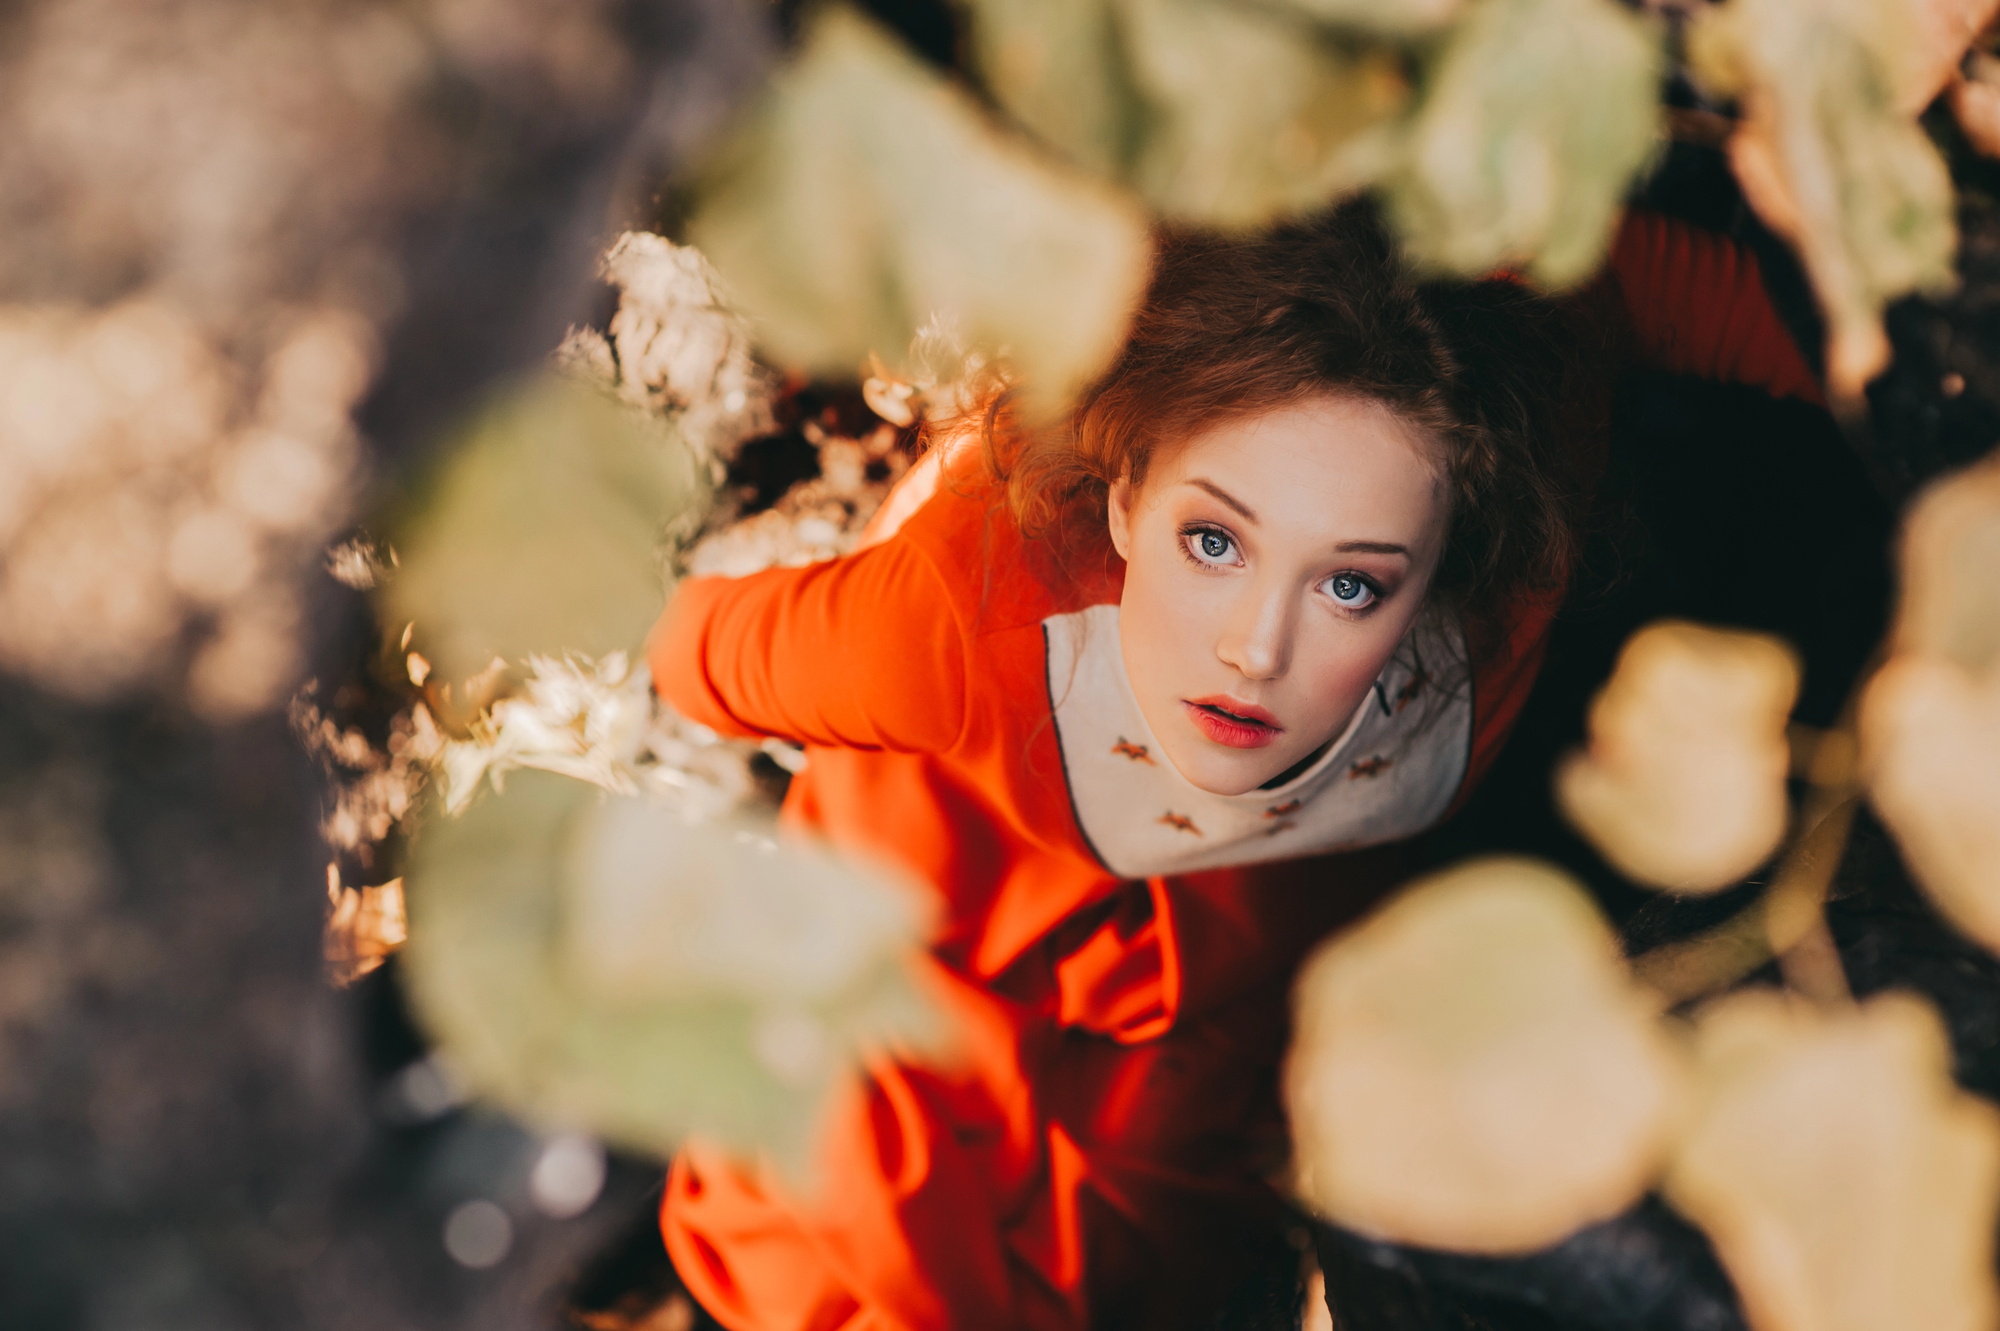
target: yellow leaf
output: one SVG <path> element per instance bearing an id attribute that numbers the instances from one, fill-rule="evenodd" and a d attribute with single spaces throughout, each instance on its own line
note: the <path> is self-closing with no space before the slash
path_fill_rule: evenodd
<path id="1" fill-rule="evenodd" d="M 1900 543 L 1901 598 L 1891 638 L 1895 654 L 1867 687 L 1859 717 L 1862 774 L 1872 802 L 1896 837 L 1915 876 L 1949 918 L 1990 949 L 2000 950 L 2000 455 L 1934 484 L 1911 508 Z"/>
<path id="2" fill-rule="evenodd" d="M 1532 861 L 1500 859 L 1469 864 L 1414 886 L 1356 929 L 1325 944 L 1303 972 L 1296 995 L 1296 1032 L 1284 1079 L 1301 1196 L 1320 1213 L 1345 1226 L 1395 1241 L 1485 1253 L 1535 1250 L 1628 1206 L 1644 1192 L 1663 1158 L 1679 1094 L 1677 1055 L 1629 978 L 1610 932 L 1582 890 L 1558 871 Z"/>
<path id="3" fill-rule="evenodd" d="M 1418 36 L 1432 32 L 1461 16 L 1471 0 L 1273 0 L 1276 5 L 1329 25 L 1404 37 Z"/>
<path id="4" fill-rule="evenodd" d="M 1935 1013 L 1914 996 L 1892 995 L 1828 1014 L 1765 991 L 1723 998 L 1701 1014 L 1696 1034 L 1697 1106 L 1665 1180 L 1667 1198 L 1707 1232 L 1741 1296 L 1754 1331 L 1874 1331 L 1905 1327 L 1934 1331 L 1988 1331 L 2000 1317 L 1993 1267 L 1994 1223 L 2000 1203 L 2000 1125 L 1992 1108 L 1957 1090 L 1948 1074 L 1949 1050 Z"/>
<path id="5" fill-rule="evenodd" d="M 1659 143 L 1658 83 L 1663 64 L 1658 24 L 1609 0 L 1479 0 L 1454 27 L 1425 76 L 1423 101 L 1395 152 L 1396 160 L 1385 180 L 1392 215 L 1412 256 L 1427 266 L 1479 278 L 1503 267 L 1520 266 L 1541 283 L 1559 287 L 1586 279 L 1602 262 L 1631 181 Z"/>
<path id="6" fill-rule="evenodd" d="M 1953 77 L 1966 51 L 1994 19 L 2000 0 L 1888 0 L 1884 21 L 1908 33 L 1908 39 L 1892 43 L 1885 52 L 1894 62 L 1889 71 L 1895 106 L 1910 115 L 1920 114 Z"/>
<path id="7" fill-rule="evenodd" d="M 708 175 L 689 231 L 778 360 L 807 373 L 851 375 L 872 353 L 897 366 L 916 332 L 937 314 L 955 320 L 969 345 L 1004 355 L 1043 404 L 1055 404 L 1098 373 L 1116 351 L 1145 280 L 1150 246 L 1143 217 L 1112 191 L 1057 169 L 993 128 L 965 95 L 922 66 L 891 37 L 844 6 L 830 6 L 812 20 L 797 61 L 778 76 L 765 102 Z"/>
<path id="8" fill-rule="evenodd" d="M 1894 834 L 1912 872 L 1947 917 L 1990 950 L 2000 952 L 2000 670 L 1978 681 L 1950 661 L 1901 655 L 1891 660 L 1869 683 L 1860 716 L 1863 774 L 1873 805 Z"/>
<path id="9" fill-rule="evenodd" d="M 1852 399 L 1886 365 L 1890 351 L 1879 320 L 1886 301 L 1913 290 L 1947 288 L 1953 281 L 1951 262 L 1956 242 L 1950 179 L 1942 159 L 1900 99 L 1919 33 L 1901 0 L 1732 0 L 1700 10 L 1689 29 L 1689 57 L 1698 75 L 1716 91 L 1740 96 L 1747 120 L 1730 140 L 1731 161 L 1746 196 L 1765 222 L 1799 249 L 1828 322 L 1827 377 L 1834 394 Z"/>
<path id="10" fill-rule="evenodd" d="M 1686 892 L 1713 891 L 1738 881 L 1774 852 L 1786 828 L 1789 751 L 1784 730 L 1800 677 L 1796 658 L 1784 645 L 1769 637 L 1666 621 L 1636 633 L 1622 651 L 1613 677 L 1591 706 L 1589 752 L 1573 756 L 1557 771 L 1557 799 L 1565 815 L 1622 872 L 1639 883 Z"/>
<path id="11" fill-rule="evenodd" d="M 1949 659 L 1971 673 L 1982 673 L 2000 665 L 2000 453 L 1929 487 L 1913 506 L 1904 525 L 1899 553 L 1901 585 L 1893 642 L 1896 652 Z"/>

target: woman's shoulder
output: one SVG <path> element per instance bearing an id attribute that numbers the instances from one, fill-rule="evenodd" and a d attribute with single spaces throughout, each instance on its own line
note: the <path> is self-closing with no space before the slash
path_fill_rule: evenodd
<path id="1" fill-rule="evenodd" d="M 975 440 L 960 440 L 932 449 L 905 475 L 865 529 L 860 548 L 899 542 L 925 555 L 967 627 L 977 634 L 1038 623 L 1052 615 L 1118 598 L 1115 578 L 1089 577 L 1064 564 L 1050 542 L 1025 535 L 1008 501 L 1007 487 Z"/>

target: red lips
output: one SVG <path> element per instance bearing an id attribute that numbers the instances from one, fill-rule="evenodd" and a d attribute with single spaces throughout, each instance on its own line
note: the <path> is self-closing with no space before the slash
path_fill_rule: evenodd
<path id="1" fill-rule="evenodd" d="M 1183 701 L 1194 723 L 1210 740 L 1230 747 L 1248 749 L 1263 747 L 1275 741 L 1284 731 L 1275 716 L 1264 708 L 1224 695 Z"/>

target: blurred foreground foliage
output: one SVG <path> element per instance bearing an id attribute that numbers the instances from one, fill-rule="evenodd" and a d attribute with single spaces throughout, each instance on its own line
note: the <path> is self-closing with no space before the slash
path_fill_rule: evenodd
<path id="1" fill-rule="evenodd" d="M 566 649 L 598 655 L 639 642 L 659 609 L 658 551 L 665 525 L 674 515 L 700 510 L 708 482 L 671 423 L 657 416 L 629 411 L 588 386 L 544 373 L 502 390 L 476 411 L 412 501 L 421 518 L 399 526 L 399 570 L 379 594 L 385 629 L 398 634 L 406 623 L 423 625 L 426 656 L 447 681 L 475 677 L 495 658 L 521 662 L 534 652 Z"/>
<path id="2" fill-rule="evenodd" d="M 509 780 L 506 792 L 428 830 L 419 862 L 407 957 L 414 1005 L 469 1087 L 552 1129 L 585 1126 L 622 1146 L 669 1156 L 690 1132 L 735 1149 L 767 1152 L 797 1179 L 806 1176 L 814 1127 L 827 1098 L 864 1049 L 935 1047 L 942 1032 L 904 963 L 925 932 L 918 896 L 877 874 L 753 826 L 683 822 L 638 796 L 605 799 L 588 783 L 530 771 Z"/>
<path id="3" fill-rule="evenodd" d="M 966 52 L 975 87 L 954 87 L 873 22 L 836 1 L 809 8 L 794 61 L 697 185 L 691 235 L 712 257 L 779 359 L 809 370 L 848 369 L 872 352 L 894 366 L 920 325 L 943 314 L 1051 402 L 1096 372 L 1116 347 L 1147 249 L 1137 209 L 1174 221 L 1243 228 L 1318 209 L 1362 188 L 1380 190 L 1415 262 L 1466 277 L 1512 268 L 1554 288 L 1586 280 L 1602 260 L 1622 202 L 1662 146 L 1661 92 L 1671 50 L 1686 42 L 1703 90 L 1744 110 L 1731 151 L 1748 199 L 1799 250 L 1828 317 L 1830 386 L 1849 399 L 1887 362 L 1880 312 L 1898 294 L 1949 285 L 1954 231 L 1945 165 L 1915 121 L 1993 7 L 1984 0 L 1732 0 L 1717 6 L 1624 6 L 1612 0 L 1479 0 L 1475 3 L 1194 0 L 965 0 Z"/>
<path id="4" fill-rule="evenodd" d="M 2000 578 L 2000 517 L 1989 469 L 1949 482 L 1910 519 L 1901 620 L 1886 665 L 1833 730 L 1788 730 L 1798 663 L 1770 639 L 1677 623 L 1635 637 L 1592 713 L 1588 748 L 1563 767 L 1560 796 L 1579 829 L 1634 881 L 1675 892 L 1713 891 L 1771 865 L 1771 887 L 1749 912 L 1673 956 L 1624 964 L 1580 888 L 1538 864 L 1478 861 L 1420 884 L 1310 963 L 1287 1080 L 1301 1197 L 1324 1216 L 1403 1243 L 1513 1253 L 1549 1243 L 1660 1188 L 1713 1238 L 1758 1331 L 1856 1326 L 1840 1308 L 1944 1307 L 1980 1320 L 1994 1306 L 1992 1162 L 2000 1129 L 1943 1076 L 1933 1018 L 1917 1000 L 1851 1002 L 1821 910 L 1857 801 L 1871 799 L 1942 910 L 1989 947 L 2000 947 L 2000 722 L 1989 599 Z M 872 372 L 871 400 L 899 427 L 916 419 L 919 348 L 945 343 L 1005 372 L 1052 411 L 1114 355 L 1147 269 L 1149 221 L 1250 228 L 1368 187 L 1381 192 L 1413 263 L 1473 277 L 1504 268 L 1554 287 L 1586 280 L 1661 139 L 1660 81 L 1681 37 L 1705 90 L 1737 99 L 1730 156 L 1746 198 L 1798 251 L 1827 317 L 1829 388 L 1850 403 L 1882 364 L 1884 302 L 1946 281 L 1955 236 L 1949 178 L 1914 116 L 1954 75 L 1922 50 L 1939 14 L 1983 27 L 1993 8 L 1882 0 L 1727 0 L 1690 20 L 1593 0 L 1356 5 L 1336 0 L 969 0 L 968 79 L 943 76 L 871 21 L 836 3 L 807 14 L 791 61 L 696 178 L 690 229 L 774 366 L 799 375 Z M 423 828 L 410 874 L 412 983 L 422 1009 L 473 1085 L 537 1120 L 667 1152 L 688 1132 L 802 1161 L 821 1106 L 874 1047 L 923 1045 L 938 1023 L 905 972 L 925 924 L 872 872 L 772 840 L 767 825 L 679 818 L 617 760 L 602 768 L 593 706 L 480 710 L 440 752 L 450 804 L 469 811 Z M 660 605 L 653 556 L 714 524 L 716 463 L 742 439 L 689 439 L 690 395 L 644 378 L 636 344 L 585 337 L 565 349 L 598 383 L 538 382 L 481 417 L 395 535 L 404 565 L 380 594 L 387 638 L 417 624 L 424 672 L 465 681 L 500 657 L 632 649 Z M 1792 996 L 1761 1007 L 1716 995 L 1775 959 Z M 471 797 L 519 765 L 586 778 L 614 795 L 537 771 Z M 664 239 L 615 250 L 683 263 Z M 1869 1187 L 1849 1187 L 1846 1162 L 1867 1161 Z M 843 439 L 855 467 L 885 456 Z"/>

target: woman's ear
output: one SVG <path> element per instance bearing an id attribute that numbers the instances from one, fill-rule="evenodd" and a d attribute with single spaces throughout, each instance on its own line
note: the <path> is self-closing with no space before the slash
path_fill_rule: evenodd
<path id="1" fill-rule="evenodd" d="M 1120 558 L 1129 562 L 1130 554 L 1130 506 L 1132 491 L 1130 479 L 1127 475 L 1112 483 L 1108 489 L 1107 520 L 1110 536 L 1115 549 Z"/>

